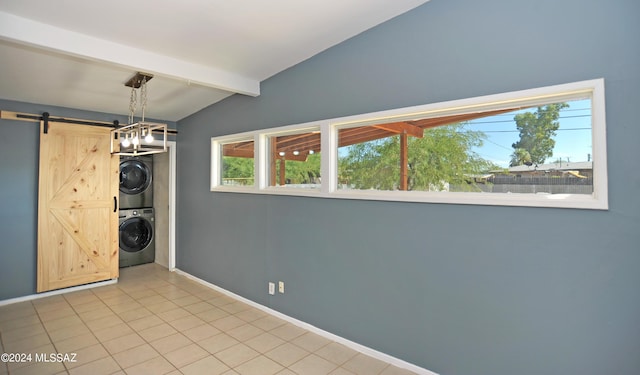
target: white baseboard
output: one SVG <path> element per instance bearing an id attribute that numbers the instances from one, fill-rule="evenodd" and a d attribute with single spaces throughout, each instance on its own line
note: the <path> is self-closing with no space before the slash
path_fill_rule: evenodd
<path id="1" fill-rule="evenodd" d="M 368 356 L 372 357 L 397 367 L 405 369 L 421 375 L 438 375 L 438 374 L 418 366 L 389 355 L 341 337 L 294 318 L 281 313 L 266 306 L 262 305 L 238 295 L 225 289 L 201 279 L 179 269 L 175 268 L 171 271 L 177 272 L 176 273 L 226 295 L 288 322 L 302 328 L 339 343 Z"/>
<path id="2" fill-rule="evenodd" d="M 118 279 L 112 279 L 104 281 L 88 284 L 72 287 L 36 294 L 4 300 L 0 300 L 0 306 L 33 300 L 71 292 L 94 288 L 113 284 L 117 283 Z"/>

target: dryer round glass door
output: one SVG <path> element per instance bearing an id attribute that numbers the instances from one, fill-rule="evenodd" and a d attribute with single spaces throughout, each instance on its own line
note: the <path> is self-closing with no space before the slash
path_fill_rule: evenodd
<path id="1" fill-rule="evenodd" d="M 121 192 L 132 195 L 139 194 L 145 191 L 151 183 L 151 172 L 148 166 L 144 163 L 138 160 L 127 160 L 120 163 L 120 183 L 119 188 Z"/>
<path id="2" fill-rule="evenodd" d="M 120 249 L 129 252 L 137 252 L 145 249 L 151 243 L 153 236 L 153 229 L 150 221 L 143 218 L 135 217 L 126 220 L 120 224 L 119 230 L 120 242 Z"/>

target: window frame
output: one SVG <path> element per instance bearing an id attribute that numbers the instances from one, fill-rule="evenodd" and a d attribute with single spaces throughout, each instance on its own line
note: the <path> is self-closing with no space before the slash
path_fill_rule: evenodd
<path id="1" fill-rule="evenodd" d="M 318 121 L 215 137 L 211 138 L 211 191 L 318 197 L 324 198 L 393 201 L 423 203 L 543 207 L 608 210 L 608 188 L 604 78 L 596 79 L 518 91 L 435 103 Z M 419 117 L 436 117 L 482 111 L 488 111 L 520 105 L 534 106 L 586 97 L 591 98 L 593 174 L 593 194 L 545 194 L 403 191 L 353 190 L 341 190 L 337 189 L 338 159 L 338 130 L 347 128 L 378 124 L 393 121 L 401 121 Z M 282 186 L 269 186 L 268 164 L 269 160 L 267 141 L 269 137 L 299 132 L 320 129 L 321 137 L 321 189 L 301 189 Z M 250 139 L 254 138 L 255 185 L 251 188 L 224 186 L 220 183 L 221 144 Z"/>
<path id="2" fill-rule="evenodd" d="M 270 138 L 291 135 L 319 132 L 322 139 L 322 127 L 316 124 L 305 126 L 292 126 L 279 128 L 266 132 L 261 133 L 260 136 L 263 137 L 263 146 L 260 155 L 262 159 L 260 164 L 260 168 L 264 168 L 266 182 L 265 180 L 261 190 L 269 191 L 274 190 L 274 191 L 285 190 L 290 191 L 301 190 L 305 190 L 309 192 L 318 191 L 322 189 L 308 188 L 309 187 L 301 188 L 302 187 L 296 188 L 279 185 L 270 185 L 269 176 L 271 172 L 270 169 L 271 159 L 269 142 Z M 321 169 L 321 177 L 322 175 L 322 167 Z"/>
<path id="3" fill-rule="evenodd" d="M 221 137 L 215 137 L 211 139 L 211 148 L 212 152 L 211 157 L 211 175 L 210 179 L 211 189 L 221 189 L 228 188 L 228 189 L 244 191 L 254 189 L 258 184 L 256 156 L 256 140 L 254 134 L 248 133 L 244 133 Z M 222 151 L 225 144 L 237 143 L 247 141 L 254 141 L 254 185 L 238 186 L 232 186 L 224 185 L 222 176 L 223 172 L 223 156 Z"/>

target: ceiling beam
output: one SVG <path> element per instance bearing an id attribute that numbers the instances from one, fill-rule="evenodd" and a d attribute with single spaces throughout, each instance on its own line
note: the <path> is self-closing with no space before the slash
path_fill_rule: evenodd
<path id="1" fill-rule="evenodd" d="M 190 84 L 195 84 L 256 97 L 260 95 L 260 82 L 225 70 L 193 63 L 126 45 L 116 43 L 75 32 L 0 11 L 0 39 L 13 42 L 84 59 L 101 62 L 133 70 L 184 81 Z"/>

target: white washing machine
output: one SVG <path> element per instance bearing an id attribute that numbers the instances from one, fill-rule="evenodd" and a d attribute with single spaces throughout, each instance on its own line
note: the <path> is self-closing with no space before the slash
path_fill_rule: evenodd
<path id="1" fill-rule="evenodd" d="M 154 262 L 155 260 L 155 236 L 154 213 L 153 208 L 141 208 L 137 209 L 119 210 L 119 268 Z"/>
<path id="2" fill-rule="evenodd" d="M 119 192 L 120 201 L 119 205 L 120 209 L 127 209 L 153 207 L 153 178 L 152 174 L 153 168 L 153 155 L 146 155 L 136 157 L 126 156 L 122 156 L 120 162 L 120 179 Z"/>

